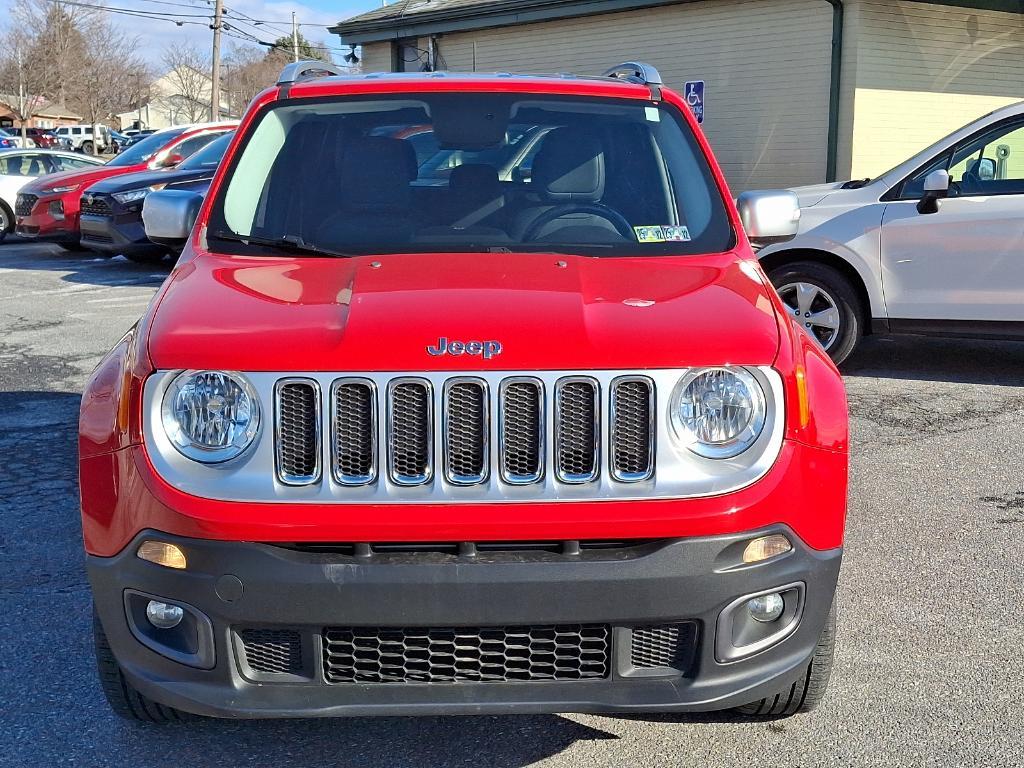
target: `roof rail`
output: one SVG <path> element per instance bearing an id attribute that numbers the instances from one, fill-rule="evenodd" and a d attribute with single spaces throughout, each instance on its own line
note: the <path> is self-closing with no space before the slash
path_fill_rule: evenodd
<path id="1" fill-rule="evenodd" d="M 306 60 L 291 63 L 284 67 L 277 81 L 277 86 L 287 86 L 303 80 L 313 79 L 321 77 L 348 74 L 335 65 L 317 60 Z"/>
<path id="2" fill-rule="evenodd" d="M 618 65 L 604 72 L 601 77 L 609 77 L 643 85 L 654 86 L 661 86 L 663 82 L 659 72 L 651 65 L 641 62 L 630 61 Z"/>

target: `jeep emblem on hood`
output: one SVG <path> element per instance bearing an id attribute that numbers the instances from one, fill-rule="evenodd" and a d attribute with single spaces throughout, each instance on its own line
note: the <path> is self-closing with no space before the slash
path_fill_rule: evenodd
<path id="1" fill-rule="evenodd" d="M 482 355 L 484 359 L 490 359 L 502 353 L 502 344 L 496 340 L 482 341 L 471 341 L 465 342 L 450 340 L 445 337 L 440 337 L 436 345 L 432 346 L 428 345 L 426 349 L 431 356 L 440 356 L 446 354 L 457 356 L 465 354 L 474 355 Z"/>

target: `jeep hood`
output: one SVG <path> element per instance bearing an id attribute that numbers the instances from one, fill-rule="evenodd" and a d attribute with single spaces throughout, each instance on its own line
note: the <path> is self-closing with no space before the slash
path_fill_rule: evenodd
<path id="1" fill-rule="evenodd" d="M 707 257 L 597 258 L 545 254 L 455 253 L 326 259 L 201 255 L 177 267 L 165 284 L 150 322 L 149 355 L 157 369 L 211 368 L 247 371 L 378 371 L 662 368 L 712 364 L 771 364 L 779 345 L 778 317 L 759 268 L 731 253 Z M 502 353 L 486 361 L 479 355 L 430 355 L 427 350 L 441 339 L 501 343 Z"/>

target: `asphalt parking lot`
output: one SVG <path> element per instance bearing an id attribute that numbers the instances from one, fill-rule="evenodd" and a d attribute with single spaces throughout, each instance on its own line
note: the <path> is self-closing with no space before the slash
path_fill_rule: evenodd
<path id="1" fill-rule="evenodd" d="M 54 245 L 0 245 L 0 590 L 3 612 L 0 628 L 0 765 L 9 766 L 389 766 L 647 766 L 1024 765 L 1024 742 L 1020 738 L 1022 638 L 1024 634 L 1024 579 L 1020 578 L 1024 535 L 1024 345 L 913 338 L 869 340 L 846 367 L 854 437 L 847 547 L 840 588 L 840 626 L 835 673 L 825 704 L 814 714 L 757 725 L 720 717 L 651 717 L 544 716 L 253 722 L 206 721 L 181 727 L 129 725 L 110 713 L 95 682 L 90 633 L 90 597 L 83 569 L 77 499 L 75 435 L 79 393 L 92 366 L 134 321 L 169 270 L 63 251 Z"/>

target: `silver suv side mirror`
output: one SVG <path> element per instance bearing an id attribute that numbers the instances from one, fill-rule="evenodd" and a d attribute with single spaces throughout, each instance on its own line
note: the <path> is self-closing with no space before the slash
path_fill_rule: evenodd
<path id="1" fill-rule="evenodd" d="M 162 190 L 153 192 L 146 196 L 143 207 L 142 214 L 145 232 L 148 239 L 157 244 L 173 247 L 180 247 L 185 244 L 197 219 L 204 197 L 199 194 L 183 190 Z"/>
<path id="2" fill-rule="evenodd" d="M 947 197 L 950 184 L 949 172 L 944 169 L 937 169 L 927 174 L 924 180 L 924 194 L 917 206 L 918 212 L 922 214 L 933 214 L 939 211 L 939 200 Z"/>
<path id="3" fill-rule="evenodd" d="M 750 191 L 742 193 L 737 200 L 737 206 L 742 224 L 752 244 L 757 248 L 792 239 L 798 232 L 800 213 L 799 201 L 796 194 L 787 190 L 771 190 L 767 191 Z"/>

